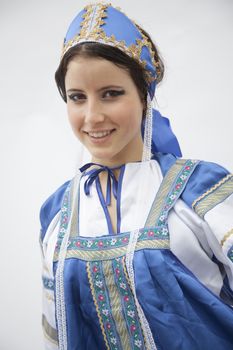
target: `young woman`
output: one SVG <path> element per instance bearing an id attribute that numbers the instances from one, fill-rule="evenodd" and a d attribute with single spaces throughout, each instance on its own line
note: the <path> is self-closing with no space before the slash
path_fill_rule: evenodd
<path id="1" fill-rule="evenodd" d="M 41 241 L 43 256 L 43 274 L 44 296 L 43 323 L 46 349 L 89 349 L 93 350 L 112 349 L 143 349 L 186 350 L 209 349 L 228 350 L 233 349 L 233 311 L 231 306 L 233 298 L 233 222 L 232 218 L 233 198 L 233 176 L 219 165 L 202 161 L 181 159 L 179 144 L 169 126 L 169 121 L 153 108 L 151 102 L 157 85 L 163 77 L 163 65 L 156 48 L 148 34 L 119 10 L 108 4 L 99 3 L 88 6 L 79 13 L 71 24 L 66 35 L 61 61 L 56 73 L 56 80 L 60 94 L 66 103 L 69 120 L 75 134 L 92 156 L 91 163 L 83 165 L 77 175 L 58 189 L 43 205 L 41 211 Z"/>

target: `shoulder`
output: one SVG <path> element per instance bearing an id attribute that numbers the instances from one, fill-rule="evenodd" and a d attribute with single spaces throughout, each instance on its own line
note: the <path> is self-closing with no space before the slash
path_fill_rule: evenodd
<path id="1" fill-rule="evenodd" d="M 200 160 L 197 164 L 187 182 L 181 197 L 187 205 L 195 211 L 199 216 L 203 217 L 207 212 L 218 204 L 222 202 L 231 195 L 233 194 L 233 176 L 227 169 L 217 163 Z M 180 164 L 179 169 L 187 160 L 181 158 L 177 158 L 171 154 L 155 153 L 154 158 L 159 164 L 164 177 L 176 164 Z"/>
<path id="2" fill-rule="evenodd" d="M 204 161 L 200 161 L 196 167 L 192 175 L 187 183 L 186 187 L 182 195 L 182 199 L 185 201 L 188 206 L 195 210 L 197 214 L 203 217 L 206 212 L 211 209 L 216 205 L 225 200 L 229 196 L 233 193 L 233 175 L 226 169 L 222 166 L 218 164 L 211 162 Z"/>
<path id="3" fill-rule="evenodd" d="M 40 210 L 40 214 L 41 232 L 41 238 L 43 241 L 43 239 L 48 228 L 51 222 L 57 213 L 60 211 L 64 194 L 67 188 L 71 181 L 67 181 L 62 185 L 52 194 L 51 194 L 43 204 Z"/>

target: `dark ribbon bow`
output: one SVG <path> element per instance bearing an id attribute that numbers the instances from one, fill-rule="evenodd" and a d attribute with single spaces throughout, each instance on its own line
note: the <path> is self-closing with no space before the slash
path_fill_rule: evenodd
<path id="1" fill-rule="evenodd" d="M 80 169 L 81 173 L 85 172 L 88 168 L 94 165 L 98 166 L 99 168 L 92 169 L 88 171 L 85 175 L 89 175 L 85 181 L 84 185 L 84 189 L 86 196 L 90 195 L 90 189 L 93 183 L 96 182 L 97 189 L 98 193 L 102 192 L 99 179 L 99 174 L 104 171 L 108 172 L 107 183 L 106 200 L 104 200 L 104 202 L 105 206 L 109 206 L 111 203 L 111 188 L 113 188 L 113 194 L 116 200 L 117 196 L 118 182 L 113 171 L 114 170 L 121 168 L 121 166 L 110 168 L 106 166 L 100 164 L 92 163 L 88 163 L 83 166 Z"/>

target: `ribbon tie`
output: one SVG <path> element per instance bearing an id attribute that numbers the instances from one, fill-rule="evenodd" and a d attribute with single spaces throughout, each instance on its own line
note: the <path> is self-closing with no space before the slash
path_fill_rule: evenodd
<path id="1" fill-rule="evenodd" d="M 102 193 L 102 192 L 99 179 L 99 174 L 104 171 L 106 171 L 108 175 L 107 176 L 107 182 L 106 199 L 103 198 L 105 206 L 109 206 L 111 203 L 111 189 L 116 200 L 117 196 L 118 182 L 114 173 L 114 170 L 122 168 L 121 167 L 121 166 L 110 168 L 106 166 L 100 164 L 92 163 L 88 163 L 83 166 L 79 169 L 82 173 L 88 169 L 90 167 L 94 165 L 96 165 L 100 168 L 95 168 L 88 171 L 85 175 L 89 175 L 85 181 L 84 185 L 84 189 L 86 196 L 90 195 L 90 189 L 93 183 L 96 182 L 96 185 L 98 193 Z"/>

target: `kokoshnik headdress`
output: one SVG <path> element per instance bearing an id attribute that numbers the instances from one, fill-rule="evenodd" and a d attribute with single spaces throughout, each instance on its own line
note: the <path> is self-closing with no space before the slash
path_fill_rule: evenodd
<path id="1" fill-rule="evenodd" d="M 161 115 L 158 111 L 152 108 L 152 101 L 154 96 L 159 65 L 155 60 L 151 43 L 138 26 L 123 13 L 118 9 L 111 6 L 111 4 L 99 3 L 87 5 L 74 19 L 70 25 L 65 38 L 62 53 L 62 58 L 73 47 L 79 44 L 87 42 L 93 42 L 107 45 L 115 47 L 122 51 L 127 55 L 136 60 L 145 69 L 148 86 L 146 118 L 143 118 L 142 127 L 142 131 L 144 139 L 144 147 L 142 161 L 150 160 L 152 152 L 172 153 L 177 156 L 181 156 L 181 153 L 178 142 L 170 127 L 169 120 Z M 75 214 L 76 191 L 78 187 L 78 183 L 81 175 L 79 174 L 74 178 L 73 185 L 73 194 L 71 200 L 71 213 L 69 219 L 69 224 L 63 238 L 60 250 L 58 263 L 56 273 L 56 305 L 58 326 L 59 350 L 67 350 L 66 309 L 64 294 L 64 265 L 71 228 L 72 222 L 72 218 Z M 156 348 L 150 328 L 143 311 L 137 299 L 134 280 L 133 259 L 135 248 L 139 234 L 139 229 L 131 231 L 126 256 L 126 265 L 138 313 L 144 333 L 147 347 L 152 350 L 156 350 Z M 143 180 L 145 180 L 143 173 L 142 175 Z"/>
<path id="2" fill-rule="evenodd" d="M 149 160 L 151 157 L 151 153 L 159 152 L 166 153 L 171 153 L 177 156 L 182 156 L 179 144 L 170 127 L 170 123 L 168 118 L 162 117 L 158 111 L 152 108 L 152 102 L 156 87 L 156 80 L 159 68 L 159 64 L 155 59 L 151 43 L 147 37 L 136 23 L 128 18 L 120 9 L 114 7 L 110 4 L 98 2 L 100 3 L 87 5 L 74 19 L 71 23 L 65 36 L 62 53 L 62 57 L 73 47 L 79 44 L 87 42 L 93 42 L 107 45 L 115 47 L 122 51 L 127 55 L 134 59 L 145 69 L 148 86 L 147 107 L 147 118 L 143 118 L 142 127 L 142 131 L 144 142 L 143 160 Z"/>

